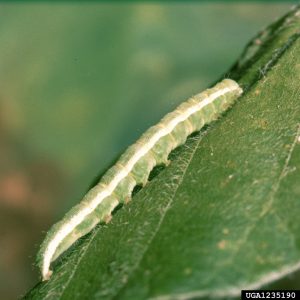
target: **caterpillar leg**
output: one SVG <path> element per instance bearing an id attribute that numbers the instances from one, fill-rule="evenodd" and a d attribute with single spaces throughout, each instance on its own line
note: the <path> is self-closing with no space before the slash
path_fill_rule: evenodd
<path id="1" fill-rule="evenodd" d="M 105 224 L 107 224 L 111 221 L 112 217 L 112 215 L 110 214 L 106 216 L 105 215 L 104 220 Z"/>
<path id="2" fill-rule="evenodd" d="M 131 201 L 131 196 L 126 196 L 128 197 L 125 197 L 124 203 L 127 204 Z"/>

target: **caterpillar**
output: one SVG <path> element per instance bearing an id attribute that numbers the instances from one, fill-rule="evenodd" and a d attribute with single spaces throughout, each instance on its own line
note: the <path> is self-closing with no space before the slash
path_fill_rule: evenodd
<path id="1" fill-rule="evenodd" d="M 40 267 L 43 280 L 48 280 L 53 272 L 50 269 L 51 263 L 73 244 L 77 240 L 88 233 L 100 222 L 108 222 L 114 209 L 121 203 L 125 203 L 129 201 L 134 187 L 138 185 L 144 186 L 147 182 L 150 173 L 153 168 L 158 165 L 168 165 L 168 154 L 180 145 L 184 144 L 188 136 L 194 132 L 199 130 L 205 125 L 217 119 L 224 111 L 228 109 L 241 94 L 242 90 L 236 82 L 230 79 L 225 79 L 212 88 L 196 95 L 180 105 L 172 112 L 168 114 L 156 125 L 150 128 L 131 146 L 121 156 L 115 165 L 110 168 L 104 175 L 97 185 L 92 188 L 84 197 L 81 202 L 74 207 L 64 216 L 62 220 L 55 224 L 47 234 L 40 248 L 38 255 L 38 266 Z"/>

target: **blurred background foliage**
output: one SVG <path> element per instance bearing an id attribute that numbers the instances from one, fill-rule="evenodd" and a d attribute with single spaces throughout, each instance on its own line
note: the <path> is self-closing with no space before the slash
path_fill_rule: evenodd
<path id="1" fill-rule="evenodd" d="M 148 128 L 184 99 L 200 91 L 219 78 L 236 60 L 246 44 L 258 31 L 288 10 L 293 2 L 275 3 L 187 3 L 175 2 L 167 4 L 159 3 L 125 3 L 111 4 L 103 2 L 51 4 L 47 2 L 35 3 L 17 3 L 0 3 L 0 197 L 0 287 L 1 299 L 14 299 L 26 291 L 38 281 L 38 271 L 33 265 L 38 247 L 47 229 L 81 198 L 97 174 L 103 172 L 119 154 Z"/>

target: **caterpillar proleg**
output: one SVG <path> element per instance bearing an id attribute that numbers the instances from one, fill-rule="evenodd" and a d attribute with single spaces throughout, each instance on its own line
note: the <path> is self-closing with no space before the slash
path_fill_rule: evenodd
<path id="1" fill-rule="evenodd" d="M 171 151 L 184 143 L 190 134 L 201 129 L 205 125 L 217 119 L 227 108 L 231 106 L 242 92 L 242 90 L 236 82 L 230 79 L 225 79 L 214 87 L 192 97 L 188 100 L 180 105 L 172 112 L 168 114 L 156 125 L 148 129 L 137 142 L 128 148 L 113 167 L 106 172 L 98 184 L 87 193 L 81 202 L 74 207 L 66 214 L 62 220 L 55 224 L 47 234 L 45 239 L 41 246 L 38 256 L 38 262 L 42 274 L 43 280 L 48 280 L 53 272 L 50 269 L 50 264 L 77 240 L 89 232 L 100 222 L 104 222 L 110 219 L 111 214 L 118 204 L 127 202 L 131 195 L 133 190 L 136 185 L 146 185 L 151 170 L 158 164 L 168 164 L 168 156 Z"/>

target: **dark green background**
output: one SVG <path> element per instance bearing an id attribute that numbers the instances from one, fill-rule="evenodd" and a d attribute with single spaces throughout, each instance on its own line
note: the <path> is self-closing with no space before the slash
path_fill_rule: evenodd
<path id="1" fill-rule="evenodd" d="M 78 202 L 96 175 L 110 165 L 115 158 L 144 131 L 184 99 L 200 91 L 216 80 L 234 63 L 249 40 L 259 30 L 287 11 L 292 2 L 278 3 L 189 3 L 185 4 L 178 2 L 167 4 L 153 3 L 133 4 L 84 3 L 52 4 L 46 3 L 26 3 L 0 4 L 0 216 L 1 235 L 0 264 L 0 291 L 3 299 L 12 299 L 28 290 L 37 280 L 37 271 L 32 265 L 39 244 L 50 225 L 61 217 L 74 203 Z"/>

